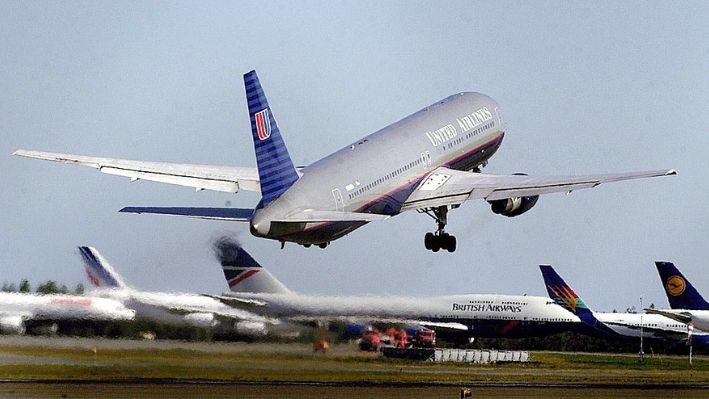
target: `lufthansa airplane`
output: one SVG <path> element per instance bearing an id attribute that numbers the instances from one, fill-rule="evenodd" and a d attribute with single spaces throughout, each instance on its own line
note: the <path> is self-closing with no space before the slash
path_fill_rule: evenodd
<path id="1" fill-rule="evenodd" d="M 501 145 L 506 129 L 499 105 L 487 95 L 471 92 L 454 94 L 374 133 L 360 139 L 306 167 L 298 168 L 292 162 L 255 70 L 243 75 L 258 168 L 158 163 L 22 150 L 16 150 L 15 155 L 91 166 L 105 173 L 139 179 L 232 193 L 244 190 L 260 192 L 262 197 L 255 208 L 126 207 L 121 212 L 180 215 L 200 218 L 249 222 L 252 235 L 285 242 L 293 242 L 306 246 L 314 244 L 324 248 L 331 242 L 370 222 L 384 220 L 405 211 L 415 210 L 429 215 L 435 220 L 437 229 L 425 235 L 424 247 L 435 252 L 442 249 L 452 252 L 456 250 L 456 238 L 445 231 L 449 212 L 468 200 L 481 199 L 488 201 L 494 213 L 510 217 L 517 216 L 533 208 L 541 194 L 565 192 L 594 187 L 602 183 L 675 174 L 674 170 L 665 170 L 599 175 L 535 177 L 523 174 L 501 175 L 484 174 L 480 171 Z"/>
<path id="2" fill-rule="evenodd" d="M 673 263 L 669 262 L 657 261 L 656 266 L 666 292 L 671 309 L 644 309 L 649 313 L 659 314 L 673 319 L 686 324 L 691 332 L 695 328 L 705 331 L 709 331 L 709 303 L 702 296 L 677 268 Z"/>

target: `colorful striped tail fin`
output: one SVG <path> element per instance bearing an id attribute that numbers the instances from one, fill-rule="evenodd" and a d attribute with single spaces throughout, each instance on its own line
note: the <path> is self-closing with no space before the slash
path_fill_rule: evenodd
<path id="1" fill-rule="evenodd" d="M 670 307 L 674 309 L 699 310 L 709 310 L 709 304 L 677 268 L 673 263 L 669 262 L 657 261 L 656 266 L 669 301 Z"/>
<path id="2" fill-rule="evenodd" d="M 287 294 L 291 292 L 267 270 L 263 267 L 241 247 L 238 247 L 236 257 L 232 260 L 226 260 L 222 261 L 222 269 L 230 289 L 232 292 L 251 293 Z"/>
<path id="3" fill-rule="evenodd" d="M 247 100 L 261 188 L 262 198 L 257 208 L 265 207 L 282 195 L 298 180 L 299 176 L 291 160 L 287 149 L 265 95 L 255 71 L 244 74 L 244 80 Z"/>
<path id="4" fill-rule="evenodd" d="M 595 317 L 590 309 L 584 302 L 550 265 L 540 265 L 541 270 L 549 296 L 559 305 L 573 313 L 583 322 L 604 334 L 617 335 L 617 333 Z"/>

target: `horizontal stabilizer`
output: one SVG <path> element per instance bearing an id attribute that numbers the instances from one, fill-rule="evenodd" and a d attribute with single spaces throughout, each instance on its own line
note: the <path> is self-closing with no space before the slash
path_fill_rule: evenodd
<path id="1" fill-rule="evenodd" d="M 81 165 L 94 168 L 103 173 L 127 177 L 132 181 L 145 180 L 190 187 L 200 190 L 208 190 L 235 193 L 241 190 L 260 192 L 258 171 L 254 168 L 237 167 L 153 162 L 97 157 L 58 153 L 24 150 L 20 149 L 14 152 L 13 155 L 30 158 Z"/>
<path id="2" fill-rule="evenodd" d="M 364 213 L 333 211 L 314 211 L 303 211 L 289 216 L 284 219 L 274 220 L 274 222 L 285 223 L 311 223 L 334 222 L 363 222 L 382 221 L 387 219 L 391 216 L 387 215 Z"/>
<path id="3" fill-rule="evenodd" d="M 182 216 L 186 216 L 196 218 L 217 220 L 240 221 L 249 221 L 254 211 L 253 209 L 235 208 L 210 208 L 188 207 L 125 207 L 118 212 L 144 214 L 158 214 Z"/>

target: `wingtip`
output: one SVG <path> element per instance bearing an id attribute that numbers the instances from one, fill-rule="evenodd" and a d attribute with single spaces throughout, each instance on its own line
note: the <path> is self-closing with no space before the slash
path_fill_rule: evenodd
<path id="1" fill-rule="evenodd" d="M 675 169 L 671 169 L 667 171 L 665 175 L 677 175 L 677 171 Z"/>

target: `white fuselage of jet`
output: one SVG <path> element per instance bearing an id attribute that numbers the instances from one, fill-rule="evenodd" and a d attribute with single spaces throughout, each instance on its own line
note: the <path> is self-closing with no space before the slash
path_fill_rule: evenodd
<path id="1" fill-rule="evenodd" d="M 265 332 L 269 326 L 277 322 L 241 309 L 236 309 L 223 303 L 216 299 L 203 295 L 184 293 L 152 292 L 139 291 L 128 288 L 108 288 L 95 290 L 89 293 L 93 296 L 113 299 L 136 311 L 136 317 L 162 323 L 212 328 L 218 326 L 226 330 L 234 330 L 238 332 L 254 333 L 253 328 L 258 325 L 260 332 Z"/>
<path id="2" fill-rule="evenodd" d="M 46 295 L 23 293 L 0 293 L 0 329 L 20 333 L 25 333 L 25 323 L 32 321 L 39 321 L 46 320 L 50 321 L 83 320 L 103 321 L 112 320 L 128 320 L 133 319 L 135 312 L 125 307 L 121 302 L 110 299 L 68 295 Z"/>
<path id="3" fill-rule="evenodd" d="M 468 331 L 470 336 L 520 336 L 543 335 L 567 330 L 572 325 L 580 323 L 578 318 L 558 305 L 548 298 L 531 296 L 489 295 L 480 294 L 441 296 L 437 297 L 382 297 L 366 296 L 346 297 L 305 295 L 292 293 L 283 294 L 243 293 L 229 292 L 225 296 L 265 303 L 263 309 L 271 316 L 286 319 L 340 319 L 402 322 L 454 328 Z"/>

